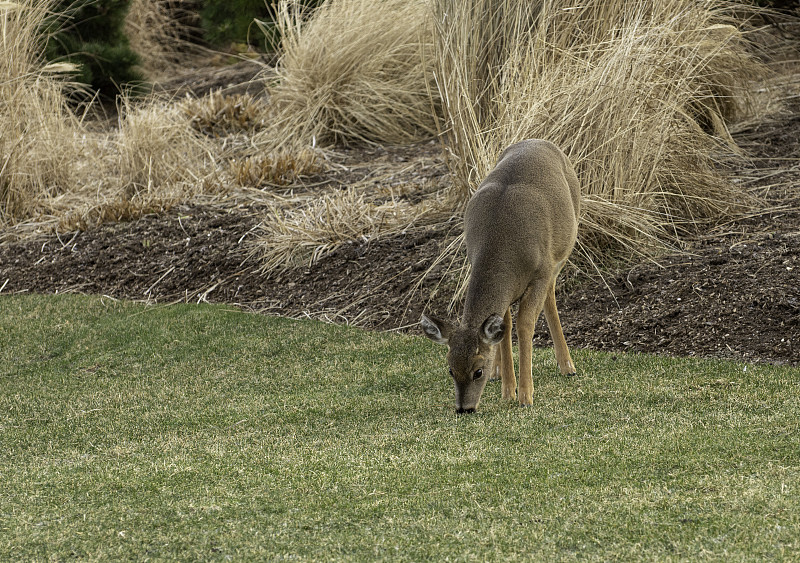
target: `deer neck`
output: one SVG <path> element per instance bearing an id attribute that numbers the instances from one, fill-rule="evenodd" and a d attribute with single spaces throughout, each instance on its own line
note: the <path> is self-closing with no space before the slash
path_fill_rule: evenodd
<path id="1" fill-rule="evenodd" d="M 509 281 L 509 276 L 496 268 L 488 269 L 480 269 L 473 266 L 472 274 L 468 283 L 462 324 L 471 328 L 480 327 L 485 320 L 492 314 L 503 316 L 508 308 L 515 299 L 516 288 Z M 478 276 L 477 272 L 481 272 Z"/>

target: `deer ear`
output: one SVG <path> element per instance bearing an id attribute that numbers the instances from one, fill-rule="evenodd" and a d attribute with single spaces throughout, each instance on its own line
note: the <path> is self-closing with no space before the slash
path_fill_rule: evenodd
<path id="1" fill-rule="evenodd" d="M 481 328 L 480 336 L 484 343 L 489 344 L 496 344 L 502 340 L 506 330 L 506 326 L 501 316 L 497 314 L 491 314 L 484 322 Z"/>
<path id="2" fill-rule="evenodd" d="M 420 323 L 426 336 L 435 342 L 446 345 L 448 344 L 452 327 L 450 323 L 433 317 L 422 315 Z"/>

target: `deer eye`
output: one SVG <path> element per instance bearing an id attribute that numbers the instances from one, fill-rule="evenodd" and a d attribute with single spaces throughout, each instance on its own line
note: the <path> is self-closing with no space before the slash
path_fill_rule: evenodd
<path id="1" fill-rule="evenodd" d="M 481 369 L 479 369 L 475 371 L 473 375 L 473 380 L 477 380 L 481 378 L 483 375 L 483 370 Z"/>
<path id="2" fill-rule="evenodd" d="M 452 377 L 454 377 L 454 373 L 452 369 L 453 368 L 449 368 L 449 375 Z"/>

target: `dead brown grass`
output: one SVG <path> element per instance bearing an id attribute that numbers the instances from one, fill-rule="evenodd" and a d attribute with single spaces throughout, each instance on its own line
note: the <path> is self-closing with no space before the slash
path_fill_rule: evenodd
<path id="1" fill-rule="evenodd" d="M 95 148 L 92 170 L 84 170 L 81 183 L 75 186 L 69 196 L 61 200 L 49 202 L 61 230 L 84 229 L 100 223 L 133 219 L 147 213 L 160 212 L 198 196 L 214 197 L 225 193 L 228 188 L 219 175 L 217 163 L 217 147 L 193 128 L 191 120 L 177 104 L 155 98 L 134 103 L 131 99 L 122 99 L 118 129 L 110 135 L 99 135 L 92 140 Z"/>
<path id="2" fill-rule="evenodd" d="M 198 46 L 187 39 L 200 35 L 199 22 L 196 12 L 198 0 L 132 0 L 125 21 L 125 32 L 132 48 L 139 56 L 141 70 L 149 80 L 157 80 L 181 69 L 188 55 L 193 55 L 199 52 Z"/>
<path id="3" fill-rule="evenodd" d="M 279 149 L 231 161 L 231 172 L 238 185 L 248 187 L 259 188 L 271 186 L 287 186 L 298 182 L 302 178 L 322 171 L 323 167 L 318 152 L 310 148 L 297 149 L 299 150 L 288 151 Z"/>
<path id="4" fill-rule="evenodd" d="M 79 121 L 66 106 L 64 92 L 68 86 L 61 76 L 72 69 L 69 65 L 45 64 L 41 56 L 42 45 L 45 38 L 39 32 L 53 5 L 53 1 L 22 0 L 18 2 L 0 2 L 0 228 L 33 215 L 39 198 L 56 196 L 73 184 L 74 168 L 77 152 L 71 140 L 81 130 Z"/>
<path id="5" fill-rule="evenodd" d="M 379 236 L 389 236 L 412 228 L 417 223 L 424 220 L 426 215 L 434 215 L 440 210 L 434 201 L 427 201 L 421 204 L 413 204 L 405 199 L 378 200 L 372 190 L 366 190 L 362 187 L 351 187 L 344 190 L 327 193 L 321 196 L 309 196 L 278 204 L 271 205 L 259 230 L 258 240 L 253 249 L 253 255 L 257 257 L 264 271 L 312 263 L 341 246 L 350 242 L 364 242 Z"/>
<path id="6" fill-rule="evenodd" d="M 18 3 L 0 2 L 0 173 L 0 225 L 15 228 L 6 232 L 32 233 L 44 230 L 84 228 L 99 222 L 128 219 L 145 213 L 164 209 L 195 194 L 216 189 L 210 179 L 214 172 L 213 148 L 192 128 L 189 119 L 173 105 L 159 100 L 146 101 L 135 107 L 130 101 L 123 101 L 118 129 L 105 134 L 91 132 L 66 104 L 68 86 L 62 73 L 71 69 L 62 64 L 45 64 L 42 58 L 44 20 L 58 16 L 51 12 L 56 3 L 48 0 L 24 0 Z"/>
<path id="7" fill-rule="evenodd" d="M 579 245 L 589 262 L 604 262 L 609 255 L 633 257 L 677 242 L 680 233 L 700 222 L 745 210 L 753 201 L 722 174 L 718 163 L 736 150 L 725 124 L 744 113 L 748 106 L 750 81 L 764 71 L 750 52 L 736 21 L 716 3 L 592 1 L 576 3 L 571 1 L 535 2 L 504 0 L 437 0 L 433 5 L 436 12 L 436 77 L 445 112 L 441 128 L 448 138 L 458 199 L 464 203 L 505 146 L 524 138 L 546 138 L 563 148 L 575 164 L 583 188 L 583 210 Z"/>
<path id="8" fill-rule="evenodd" d="M 297 145 L 367 143 L 399 144 L 435 135 L 435 127 L 428 90 L 431 39 L 426 0 L 389 0 L 378 3 L 367 0 L 340 0 L 325 3 L 308 18 L 297 1 L 281 0 L 278 4 L 278 23 L 283 39 L 283 49 L 277 67 L 278 80 L 270 91 L 276 111 L 275 131 L 267 134 L 266 142 Z"/>
<path id="9" fill-rule="evenodd" d="M 323 169 L 319 151 L 311 146 L 288 146 L 274 143 L 264 142 L 262 132 L 274 132 L 271 126 L 275 118 L 274 108 L 262 98 L 256 98 L 249 94 L 226 95 L 218 91 L 213 91 L 200 99 L 187 96 L 176 105 L 187 118 L 192 128 L 204 136 L 223 143 L 226 147 L 220 154 L 220 160 L 228 160 L 230 173 L 237 186 L 256 188 L 272 186 L 287 186 Z"/>
<path id="10" fill-rule="evenodd" d="M 207 168 L 213 165 L 213 150 L 210 144 L 194 130 L 190 119 L 174 104 L 153 100 L 143 104 L 124 103 L 118 131 L 117 147 L 119 158 L 119 184 L 129 195 L 155 191 L 165 186 L 182 183 L 199 184 L 208 173 Z"/>
<path id="11" fill-rule="evenodd" d="M 192 127 L 205 135 L 213 137 L 221 137 L 242 132 L 253 133 L 265 128 L 270 117 L 270 110 L 268 105 L 264 100 L 255 98 L 249 94 L 242 94 L 226 95 L 219 91 L 213 91 L 207 95 L 200 98 L 195 98 L 187 95 L 178 105 L 181 110 L 189 119 Z"/>
<path id="12" fill-rule="evenodd" d="M 191 200 L 218 201 L 228 196 L 252 198 L 268 210 L 256 252 L 267 269 L 313 260 L 350 240 L 372 238 L 442 218 L 443 205 L 450 216 L 456 214 L 505 146 L 526 137 L 550 138 L 573 159 L 585 190 L 580 245 L 586 263 L 603 263 L 611 255 L 642 255 L 678 241 L 681 233 L 708 219 L 740 211 L 752 202 L 720 173 L 718 164 L 737 151 L 725 128 L 748 108 L 750 80 L 762 70 L 748 51 L 739 24 L 717 3 L 591 1 L 445 0 L 400 1 L 330 0 L 311 17 L 290 0 L 279 2 L 279 23 L 285 40 L 269 102 L 247 96 L 210 95 L 201 99 L 122 101 L 119 123 L 113 131 L 91 132 L 65 108 L 62 82 L 40 61 L 39 23 L 53 4 L 46 0 L 25 0 L 17 4 L 0 2 L 3 41 L 0 56 L 0 223 L 27 225 L 33 230 L 85 228 L 106 221 L 126 220 Z M 349 190 L 304 186 L 294 195 L 293 186 L 328 166 L 317 148 L 326 144 L 401 143 L 437 135 L 446 137 L 455 188 L 448 203 L 443 193 L 393 198 L 379 192 L 397 179 L 353 181 Z M 139 0 L 140 8 L 160 6 L 160 0 Z"/>
<path id="13" fill-rule="evenodd" d="M 745 114 L 750 103 L 750 81 L 763 75 L 763 68 L 749 50 L 736 15 L 747 14 L 746 8 L 732 3 L 638 2 L 608 1 L 434 0 L 427 2 L 365 4 L 357 0 L 328 1 L 323 9 L 305 19 L 292 1 L 281 3 L 281 26 L 286 40 L 278 71 L 279 81 L 272 89 L 276 111 L 276 129 L 263 132 L 262 147 L 291 142 L 303 147 L 314 143 L 397 142 L 430 132 L 430 118 L 438 119 L 438 131 L 446 138 L 454 180 L 453 211 L 458 212 L 505 146 L 524 138 L 547 138 L 562 147 L 574 161 L 585 190 L 580 244 L 582 266 L 620 258 L 655 254 L 665 246 L 678 244 L 681 234 L 707 221 L 747 210 L 755 201 L 724 176 L 719 165 L 738 151 L 727 131 L 727 124 Z M 408 95 L 426 90 L 430 98 L 424 103 Z M 409 24 L 398 37 L 396 21 Z M 412 48 L 408 39 L 416 35 L 420 44 Z M 425 112 L 406 112 L 411 107 Z"/>

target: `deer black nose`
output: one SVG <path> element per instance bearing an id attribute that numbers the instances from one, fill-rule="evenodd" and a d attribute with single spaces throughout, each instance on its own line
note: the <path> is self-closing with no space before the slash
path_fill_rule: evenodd
<path id="1" fill-rule="evenodd" d="M 457 414 L 470 414 L 475 412 L 475 408 L 470 408 L 466 409 L 462 408 L 457 408 L 456 410 Z"/>

